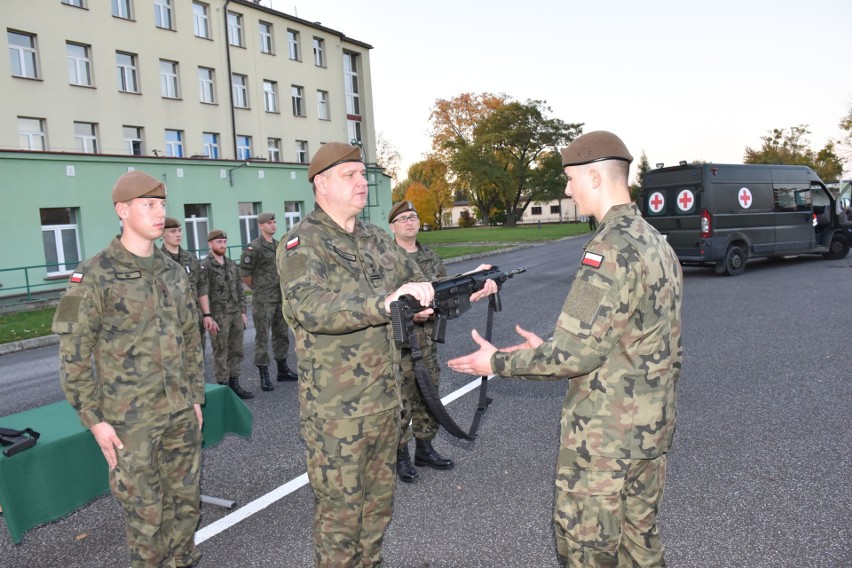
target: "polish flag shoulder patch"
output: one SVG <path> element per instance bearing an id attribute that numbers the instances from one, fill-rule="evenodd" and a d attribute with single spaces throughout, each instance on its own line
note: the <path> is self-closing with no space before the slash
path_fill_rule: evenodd
<path id="1" fill-rule="evenodd" d="M 291 250 L 299 245 L 300 241 L 298 236 L 296 236 L 286 242 L 286 250 Z"/>
<path id="2" fill-rule="evenodd" d="M 600 267 L 603 260 L 603 256 L 595 253 L 589 252 L 585 252 L 582 260 L 581 265 L 588 266 L 596 269 Z"/>
<path id="3" fill-rule="evenodd" d="M 80 272 L 74 272 L 69 279 L 71 283 L 81 283 L 83 280 L 84 274 Z"/>

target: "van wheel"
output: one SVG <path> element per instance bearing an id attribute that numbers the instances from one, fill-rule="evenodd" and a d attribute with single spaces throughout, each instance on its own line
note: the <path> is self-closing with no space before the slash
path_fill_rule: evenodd
<path id="1" fill-rule="evenodd" d="M 719 272 L 731 276 L 736 276 L 742 274 L 744 271 L 746 266 L 747 256 L 746 252 L 739 246 L 732 245 L 727 250 L 725 261 L 719 268 L 722 268 Z"/>
<path id="2" fill-rule="evenodd" d="M 837 232 L 833 237 L 828 252 L 824 253 L 823 257 L 828 260 L 838 260 L 846 257 L 851 246 L 845 236 Z"/>

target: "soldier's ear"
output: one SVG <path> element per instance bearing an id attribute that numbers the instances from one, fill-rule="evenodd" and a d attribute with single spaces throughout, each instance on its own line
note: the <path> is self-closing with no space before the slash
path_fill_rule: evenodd
<path id="1" fill-rule="evenodd" d="M 117 202 L 114 206 L 119 219 L 123 220 L 127 219 L 128 215 L 128 210 L 129 206 L 127 202 Z"/>

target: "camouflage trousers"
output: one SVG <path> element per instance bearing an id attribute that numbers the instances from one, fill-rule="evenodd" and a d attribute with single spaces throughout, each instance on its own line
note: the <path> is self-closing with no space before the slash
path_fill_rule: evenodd
<path id="1" fill-rule="evenodd" d="M 416 379 L 414 365 L 410 350 L 405 349 L 402 353 L 401 365 L 402 379 L 400 391 L 401 399 L 400 446 L 406 446 L 413 438 L 430 441 L 436 437 L 439 425 L 424 399 Z M 440 369 L 434 344 L 430 342 L 426 343 L 421 335 L 421 341 L 423 356 L 423 362 L 427 370 L 433 385 L 437 388 L 440 381 Z"/>
<path id="2" fill-rule="evenodd" d="M 219 326 L 219 331 L 214 337 L 211 333 L 211 342 L 213 354 L 213 364 L 216 381 L 221 384 L 227 383 L 229 378 L 239 378 L 243 355 L 243 342 L 244 328 L 241 312 L 217 314 L 214 317 Z"/>
<path id="3" fill-rule="evenodd" d="M 560 447 L 554 502 L 554 524 L 558 554 L 563 565 L 574 568 L 607 567 L 638 567 L 645 568 L 665 566 L 664 549 L 656 525 L 656 515 L 663 496 L 666 473 L 666 454 L 653 459 L 613 459 L 594 456 L 588 457 Z"/>
<path id="4" fill-rule="evenodd" d="M 346 419 L 329 419 L 309 418 L 301 423 L 301 432 L 306 444 L 307 473 L 314 495 L 313 543 L 316 567 L 327 568 L 378 567 L 382 565 L 381 547 L 384 534 L 392 515 L 399 417 L 398 408 L 373 415 Z"/>
<path id="5" fill-rule="evenodd" d="M 272 348 L 274 359 L 279 360 L 287 357 L 289 350 L 289 329 L 283 317 L 281 303 L 266 303 L 254 301 L 252 305 L 252 315 L 255 332 L 255 341 L 254 362 L 255 366 L 266 366 L 270 363 L 268 346 L 270 331 L 272 336 Z"/>
<path id="6" fill-rule="evenodd" d="M 113 494 L 122 506 L 127 527 L 127 536 L 132 568 L 188 566 L 198 561 L 202 555 L 194 543 L 194 536 L 200 517 L 200 471 L 202 436 L 195 410 L 191 408 L 172 415 L 163 416 L 154 423 L 112 423 L 117 435 L 124 445 L 124 450 L 117 450 L 117 467 L 109 473 L 110 486 Z"/>

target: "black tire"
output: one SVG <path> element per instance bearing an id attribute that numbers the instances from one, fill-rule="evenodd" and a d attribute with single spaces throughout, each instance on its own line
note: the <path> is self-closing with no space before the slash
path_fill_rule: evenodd
<path id="1" fill-rule="evenodd" d="M 833 237 L 828 252 L 824 253 L 823 257 L 828 260 L 839 260 L 844 258 L 848 255 L 850 247 L 848 239 L 843 235 L 837 232 Z"/>
<path id="2" fill-rule="evenodd" d="M 747 254 L 740 246 L 732 245 L 728 247 L 724 263 L 720 265 L 721 273 L 731 276 L 736 276 L 741 274 L 745 271 L 747 259 Z"/>

